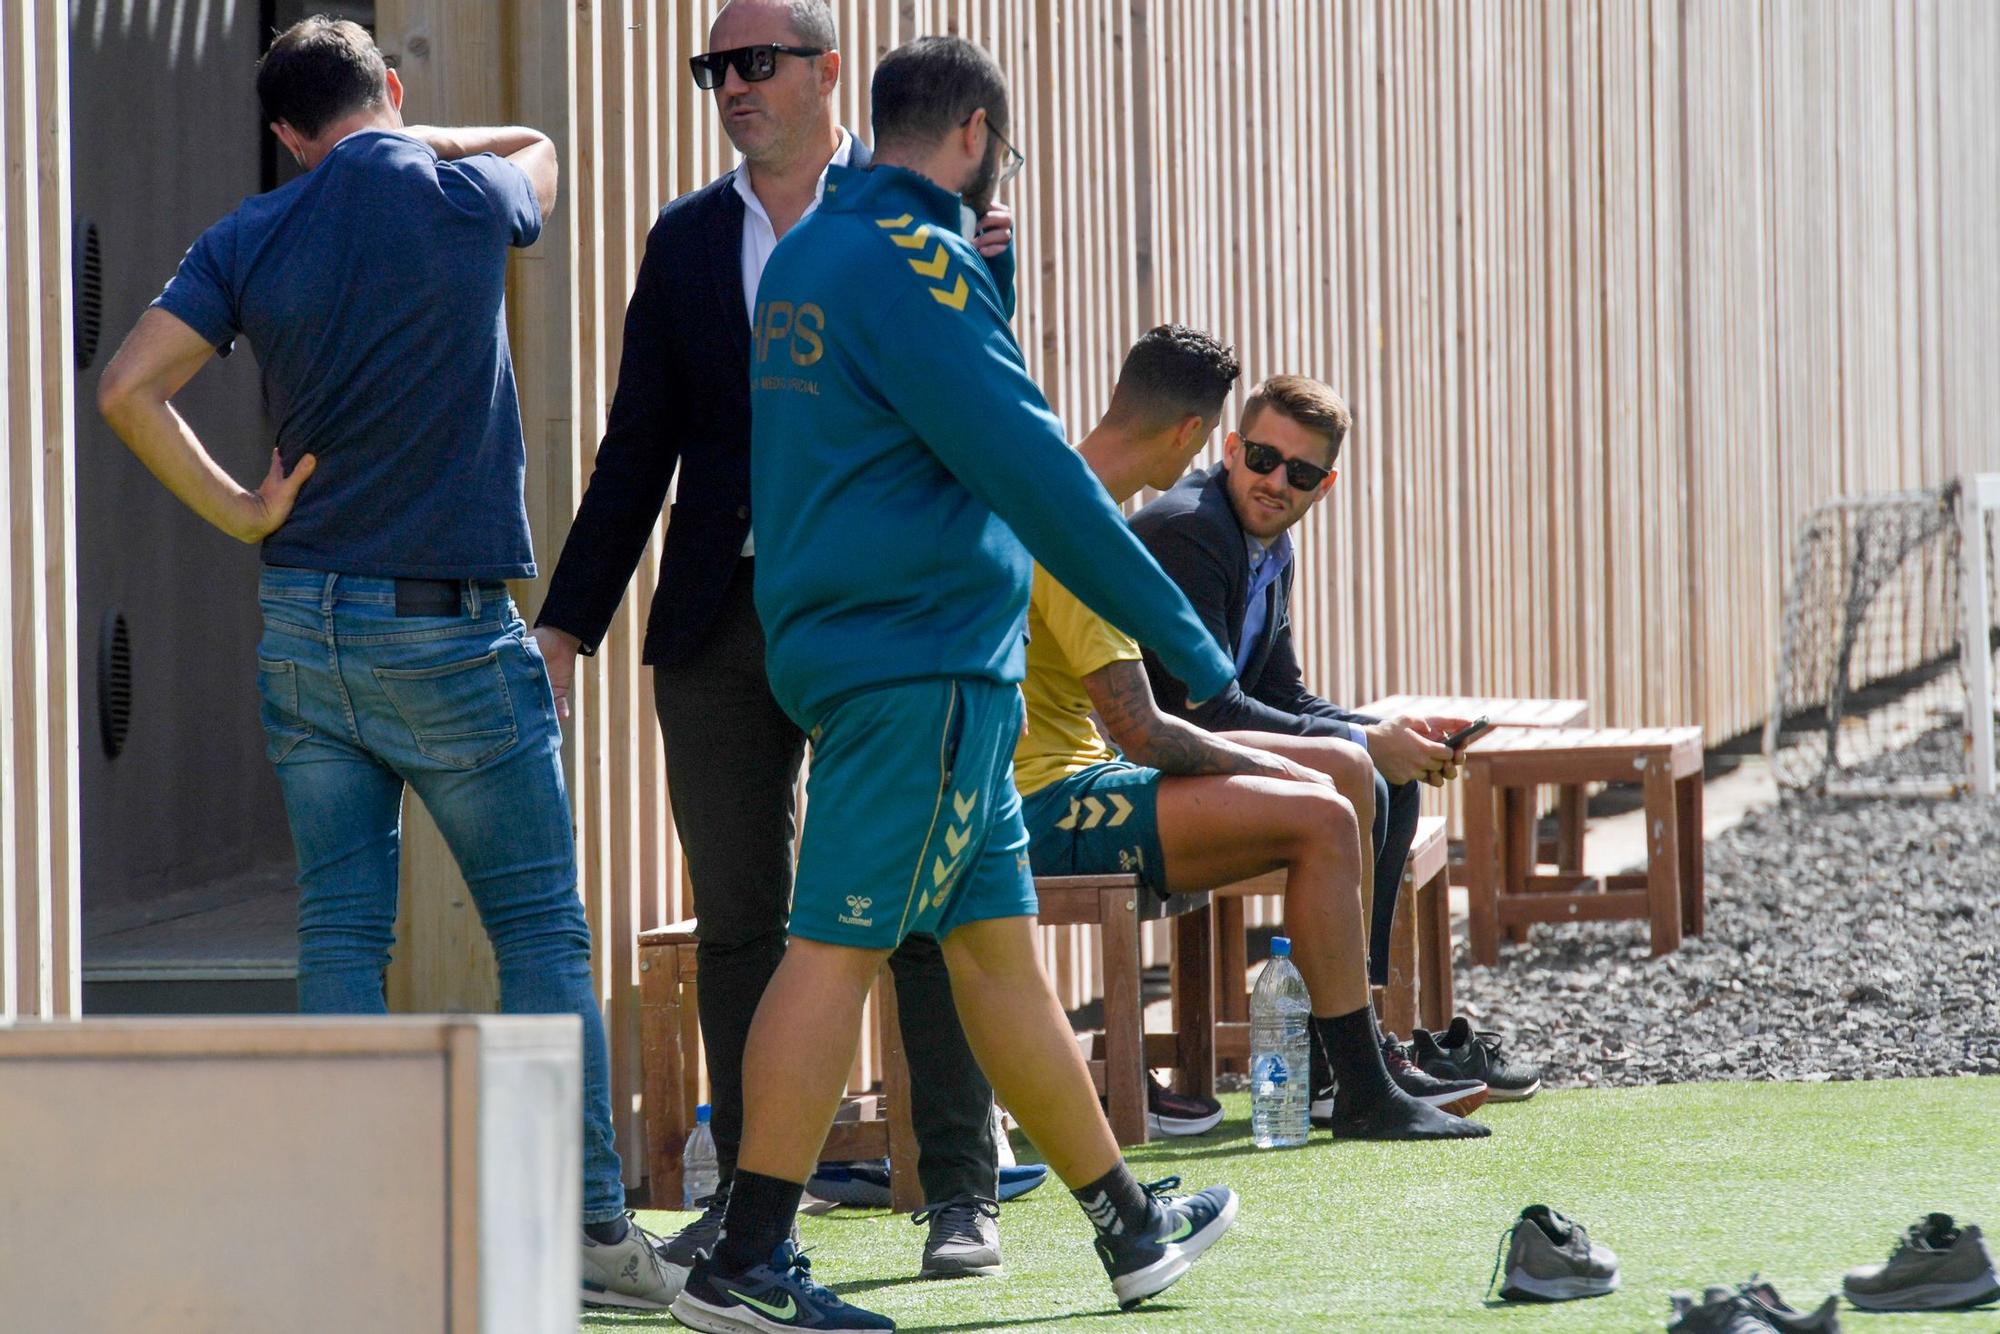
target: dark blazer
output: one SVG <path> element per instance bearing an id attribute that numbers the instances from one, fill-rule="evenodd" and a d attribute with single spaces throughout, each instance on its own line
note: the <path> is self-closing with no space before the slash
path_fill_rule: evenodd
<path id="1" fill-rule="evenodd" d="M 592 473 L 536 622 L 570 632 L 592 653 L 605 635 L 658 519 L 677 466 L 680 472 L 643 646 L 644 664 L 668 664 L 691 657 L 712 627 L 751 525 L 749 331 L 741 273 L 743 205 L 730 173 L 664 206 L 650 233 L 626 319 L 618 383 Z M 1013 252 L 988 261 L 1011 309 Z M 849 165 L 865 169 L 873 155 L 856 137 Z"/>
<path id="2" fill-rule="evenodd" d="M 1194 472 L 1133 515 L 1130 524 L 1157 561 L 1182 590 L 1217 641 L 1235 658 L 1248 608 L 1250 567 L 1246 537 L 1227 495 L 1224 464 L 1203 472 Z M 1292 640 L 1289 601 L 1297 560 L 1292 561 L 1267 590 L 1266 628 L 1240 677 L 1224 693 L 1190 710 L 1185 685 L 1166 671 L 1154 653 L 1144 650 L 1144 660 L 1153 690 L 1162 707 L 1211 731 L 1252 730 L 1306 736 L 1329 735 L 1356 740 L 1355 727 L 1379 720 L 1332 705 L 1306 689 Z"/>

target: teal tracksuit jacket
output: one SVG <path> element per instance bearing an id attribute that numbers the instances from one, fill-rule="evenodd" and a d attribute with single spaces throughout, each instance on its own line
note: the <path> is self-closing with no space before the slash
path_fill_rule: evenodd
<path id="1" fill-rule="evenodd" d="M 1024 363 L 987 265 L 958 231 L 959 197 L 902 168 L 878 166 L 868 170 L 832 168 L 821 207 L 779 242 L 759 286 L 751 342 L 752 472 L 756 604 L 767 638 L 767 670 L 776 699 L 796 722 L 810 730 L 833 703 L 858 691 L 927 678 L 982 678 L 1008 685 L 1022 681 L 1031 556 L 1092 609 L 1154 651 L 1196 698 L 1213 697 L 1234 677 L 1234 667 L 1073 449 Z"/>

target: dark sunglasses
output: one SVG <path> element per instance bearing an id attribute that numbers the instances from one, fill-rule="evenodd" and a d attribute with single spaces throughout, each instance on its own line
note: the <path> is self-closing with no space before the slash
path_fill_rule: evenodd
<path id="1" fill-rule="evenodd" d="M 995 188 L 1006 185 L 1016 177 L 1025 165 L 1025 155 L 1013 146 L 1009 140 L 994 127 L 989 113 L 987 127 L 991 136 L 999 144 L 1006 154 L 1006 160 L 996 177 Z M 971 115 L 961 122 L 961 127 L 971 122 Z"/>
<path id="2" fill-rule="evenodd" d="M 690 57 L 689 64 L 695 85 L 702 90 L 713 90 L 724 82 L 728 68 L 733 67 L 745 82 L 759 82 L 773 78 L 777 67 L 777 57 L 781 54 L 803 57 L 815 57 L 826 53 L 822 48 L 801 47 L 775 43 L 766 43 L 710 52 Z"/>
<path id="3" fill-rule="evenodd" d="M 1269 474 L 1283 464 L 1287 483 L 1291 488 L 1303 492 L 1313 491 L 1325 482 L 1333 470 L 1313 465 L 1301 459 L 1287 459 L 1275 447 L 1243 438 L 1243 461 L 1250 470 L 1260 475 Z"/>

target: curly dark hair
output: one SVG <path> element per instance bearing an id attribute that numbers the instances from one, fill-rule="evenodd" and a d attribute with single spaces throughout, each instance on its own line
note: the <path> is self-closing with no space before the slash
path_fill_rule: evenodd
<path id="1" fill-rule="evenodd" d="M 1206 333 L 1181 324 L 1164 324 L 1148 331 L 1135 342 L 1123 362 L 1111 405 L 1110 413 L 1140 430 L 1163 429 L 1193 415 L 1210 422 L 1219 416 L 1224 401 L 1241 372 L 1236 351 Z"/>

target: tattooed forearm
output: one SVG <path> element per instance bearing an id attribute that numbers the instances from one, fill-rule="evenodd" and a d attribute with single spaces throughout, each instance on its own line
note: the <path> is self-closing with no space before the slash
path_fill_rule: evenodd
<path id="1" fill-rule="evenodd" d="M 1112 741 L 1133 761 L 1176 775 L 1221 774 L 1260 774 L 1291 776 L 1277 758 L 1235 744 L 1158 709 L 1142 664 L 1134 660 L 1112 663 L 1085 678 L 1085 686 Z"/>

